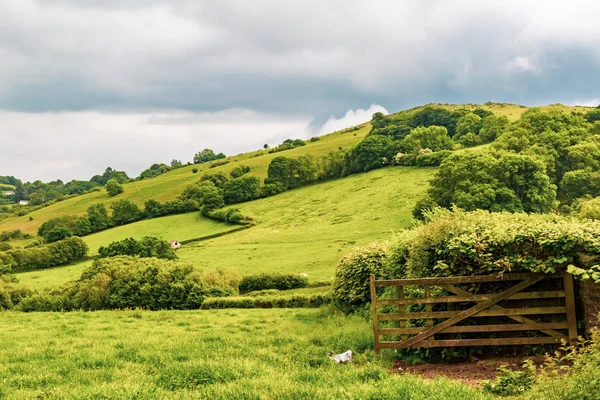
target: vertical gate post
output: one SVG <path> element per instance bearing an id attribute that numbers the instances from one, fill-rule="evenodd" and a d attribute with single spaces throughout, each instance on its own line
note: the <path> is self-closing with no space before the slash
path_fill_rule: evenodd
<path id="1" fill-rule="evenodd" d="M 375 278 L 372 273 L 370 276 L 370 283 L 371 303 L 373 323 L 374 338 L 375 350 L 376 354 L 380 354 L 379 326 L 379 323 L 377 311 L 377 302 L 375 282 Z"/>
<path id="2" fill-rule="evenodd" d="M 572 345 L 576 343 L 578 338 L 577 329 L 576 318 L 575 297 L 573 277 L 569 272 L 565 272 L 563 276 L 564 283 L 565 299 L 565 303 L 567 311 L 567 316 L 569 343 Z"/>

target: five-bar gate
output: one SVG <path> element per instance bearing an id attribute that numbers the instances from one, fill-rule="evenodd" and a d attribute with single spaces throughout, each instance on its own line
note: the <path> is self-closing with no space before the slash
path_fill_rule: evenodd
<path id="1" fill-rule="evenodd" d="M 398 348 L 546 344 L 566 342 L 571 344 L 577 340 L 576 318 L 572 274 L 550 274 L 512 273 L 500 275 L 388 280 L 376 280 L 372 274 L 370 280 L 371 299 L 375 345 L 375 349 L 378 354 L 381 348 Z M 384 291 L 385 298 L 376 297 L 383 287 L 391 287 L 396 289 Z"/>

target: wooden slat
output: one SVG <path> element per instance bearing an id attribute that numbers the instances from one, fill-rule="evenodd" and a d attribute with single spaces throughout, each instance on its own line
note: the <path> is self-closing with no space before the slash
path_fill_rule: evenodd
<path id="1" fill-rule="evenodd" d="M 562 278 L 563 274 L 542 274 L 520 273 L 512 273 L 514 274 L 492 275 L 466 276 L 439 278 L 422 278 L 410 279 L 388 280 L 381 280 L 375 281 L 376 287 L 387 286 L 427 285 L 435 285 L 469 283 L 494 282 L 503 281 L 524 280 L 537 277 L 542 278 Z"/>
<path id="2" fill-rule="evenodd" d="M 445 296 L 435 297 L 415 298 L 393 299 L 381 299 L 377 300 L 377 306 L 390 305 L 423 304 L 438 303 L 479 302 L 489 300 L 494 294 L 484 294 L 482 295 L 456 296 Z M 520 292 L 504 300 L 517 300 L 536 299 L 557 298 L 561 298 L 565 297 L 565 291 L 541 291 L 539 292 Z"/>
<path id="3" fill-rule="evenodd" d="M 424 287 L 424 295 L 425 299 L 429 300 L 431 296 L 430 288 L 429 284 Z M 427 319 L 426 321 L 426 325 L 429 329 L 430 328 L 434 326 L 434 320 L 432 319 Z M 426 312 L 430 313 L 434 310 L 432 310 L 432 305 L 431 303 L 427 303 L 425 307 Z M 434 340 L 433 336 L 427 339 L 430 340 Z"/>
<path id="4" fill-rule="evenodd" d="M 524 337 L 522 338 L 505 338 L 483 339 L 462 339 L 450 340 L 420 341 L 411 347 L 417 348 L 422 347 L 454 347 L 465 346 L 516 345 L 543 344 L 554 344 L 561 343 L 561 338 L 557 337 Z M 406 342 L 380 342 L 380 348 L 400 348 Z"/>
<path id="5" fill-rule="evenodd" d="M 454 294 L 462 296 L 466 295 L 470 295 L 470 293 L 464 290 L 451 285 L 445 285 L 441 287 Z M 534 323 L 536 322 L 524 316 L 516 315 L 507 315 L 507 317 L 515 321 L 522 323 Z M 550 330 L 542 330 L 542 332 L 550 336 L 561 337 L 564 335 L 558 331 Z M 505 308 L 498 305 L 490 306 L 490 310 L 500 310 Z"/>
<path id="6" fill-rule="evenodd" d="M 568 325 L 567 322 L 554 322 L 550 323 L 539 323 L 517 324 L 502 324 L 455 326 L 449 327 L 439 332 L 440 334 L 451 333 L 464 333 L 487 332 L 491 332 L 526 331 L 533 331 L 547 329 L 567 329 Z M 385 328 L 379 329 L 379 334 L 382 335 L 418 334 L 424 331 L 425 327 L 418 327 L 414 328 Z M 567 339 L 566 335 L 562 336 Z"/>
<path id="7" fill-rule="evenodd" d="M 574 292 L 573 278 L 571 274 L 565 272 L 563 278 L 564 286 L 564 290 L 566 294 L 566 300 L 565 298 L 566 305 L 567 321 L 569 326 L 568 329 L 569 343 L 573 345 L 577 342 L 578 334 L 577 336 L 576 314 Z"/>
<path id="8" fill-rule="evenodd" d="M 379 324 L 377 312 L 377 302 L 376 293 L 375 278 L 372 273 L 370 276 L 370 289 L 372 310 L 372 314 L 374 334 L 374 338 L 375 350 L 376 354 L 379 354 L 380 350 L 379 341 L 379 334 L 378 330 L 379 328 Z"/>
<path id="9" fill-rule="evenodd" d="M 535 277 L 531 277 L 497 294 L 491 299 L 480 303 L 466 310 L 462 311 L 458 314 L 437 325 L 426 330 L 420 334 L 413 337 L 403 342 L 398 346 L 401 348 L 406 348 L 424 340 L 438 332 L 467 318 L 501 301 L 506 298 L 527 288 L 543 279 L 542 275 Z M 375 292 L 375 288 L 373 287 L 371 292 Z M 374 306 L 376 315 L 376 306 L 375 308 Z"/>
<path id="10" fill-rule="evenodd" d="M 398 286 L 397 289 L 397 295 L 398 299 L 404 299 L 404 287 L 402 286 Z M 399 304 L 398 307 L 398 313 L 401 314 L 405 314 L 406 312 L 406 306 L 403 304 Z M 402 328 L 406 328 L 407 321 L 401 320 L 399 322 L 399 327 Z M 408 338 L 406 335 L 402 335 L 401 338 L 402 342 Z"/>
<path id="11" fill-rule="evenodd" d="M 512 317 L 510 316 L 541 314 L 565 314 L 567 310 L 565 306 L 560 306 L 556 307 L 546 307 L 524 308 L 502 308 L 479 311 L 475 314 L 468 316 L 471 317 L 480 317 L 503 316 Z M 452 318 L 464 312 L 465 311 L 441 311 L 437 312 L 426 312 L 399 314 L 398 313 L 382 314 L 378 314 L 378 318 L 380 321 L 389 320 L 402 320 L 423 319 L 432 318 L 437 319 Z M 536 322 L 531 320 L 527 322 Z"/>

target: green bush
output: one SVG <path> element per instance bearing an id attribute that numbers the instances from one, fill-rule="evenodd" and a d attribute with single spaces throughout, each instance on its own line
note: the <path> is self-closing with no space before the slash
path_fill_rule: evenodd
<path id="1" fill-rule="evenodd" d="M 12 246 L 8 243 L 4 242 L 0 242 L 0 251 L 6 251 L 12 249 Z"/>
<path id="2" fill-rule="evenodd" d="M 357 248 L 344 256 L 340 261 L 336 269 L 333 290 L 333 298 L 337 305 L 342 309 L 348 311 L 353 308 L 362 306 L 370 301 L 370 275 L 373 274 L 377 279 L 388 278 L 387 265 L 387 259 L 389 247 L 387 243 L 374 243 L 362 248 Z"/>
<path id="3" fill-rule="evenodd" d="M 577 216 L 583 219 L 600 220 L 600 197 L 596 198 L 579 202 L 579 210 Z"/>
<path id="4" fill-rule="evenodd" d="M 14 262 L 12 268 L 13 272 L 18 272 L 29 271 L 64 265 L 77 261 L 83 260 L 86 256 L 88 248 L 84 241 L 78 237 L 71 237 L 41 247 L 25 249 L 15 249 L 5 252 L 13 258 Z"/>
<path id="5" fill-rule="evenodd" d="M 47 234 L 52 230 L 59 228 L 63 228 L 67 230 L 72 233 L 76 231 L 77 225 L 77 216 L 71 215 L 66 216 L 55 217 L 48 220 L 41 224 L 38 230 L 38 236 L 46 238 Z"/>
<path id="6" fill-rule="evenodd" d="M 487 274 L 507 272 L 527 272 L 552 273 L 564 270 L 570 265 L 585 269 L 597 262 L 600 255 L 600 226 L 593 222 L 551 215 L 515 213 L 492 213 L 480 210 L 474 212 L 452 211 L 438 209 L 426 215 L 428 222 L 417 227 L 410 236 L 403 239 L 403 251 L 408 253 L 403 256 L 408 277 L 458 276 Z"/>
<path id="7" fill-rule="evenodd" d="M 238 208 L 234 208 L 230 207 L 231 208 L 218 209 L 211 212 L 205 215 L 212 219 L 223 222 L 233 224 L 238 224 L 244 220 L 244 216 L 243 216 Z"/>
<path id="8" fill-rule="evenodd" d="M 178 257 L 167 241 L 154 237 L 144 237 L 138 241 L 132 237 L 119 241 L 113 242 L 105 247 L 103 246 L 99 248 L 98 253 L 100 258 L 104 258 L 118 256 L 122 255 L 144 257 L 154 257 L 163 259 L 174 260 Z"/>
<path id="9" fill-rule="evenodd" d="M 327 294 L 312 294 L 308 295 L 287 295 L 264 296 L 246 297 L 242 296 L 234 297 L 219 297 L 207 298 L 202 304 L 201 309 L 216 309 L 239 308 L 245 309 L 256 308 L 317 308 L 331 303 L 331 295 Z"/>
<path id="10" fill-rule="evenodd" d="M 29 234 L 24 234 L 21 230 L 17 229 L 18 230 L 8 231 L 4 231 L 0 233 L 0 242 L 5 242 L 11 240 L 18 240 L 29 239 L 33 237 Z"/>
<path id="11" fill-rule="evenodd" d="M 499 367 L 500 374 L 494 382 L 483 381 L 482 386 L 485 391 L 498 396 L 513 396 L 520 395 L 529 390 L 534 383 L 536 378 L 536 368 L 530 360 L 526 360 L 523 364 L 523 370 L 520 371 L 511 369 L 507 367 Z"/>
<path id="12" fill-rule="evenodd" d="M 7 310 L 11 309 L 22 301 L 22 299 L 28 297 L 33 292 L 28 288 L 22 285 L 17 284 L 15 279 L 11 279 L 8 277 L 4 277 L 0 276 L 0 310 Z"/>
<path id="13" fill-rule="evenodd" d="M 105 187 L 109 196 L 112 197 L 117 195 L 123 193 L 124 190 L 123 187 L 117 180 L 112 179 L 107 182 Z"/>
<path id="14" fill-rule="evenodd" d="M 114 257 L 114 258 L 97 260 L 83 272 L 79 280 L 63 289 L 63 296 L 69 299 L 69 306 L 73 309 L 82 309 L 86 310 L 105 309 L 143 308 L 155 310 L 162 309 L 195 309 L 199 308 L 206 295 L 207 287 L 204 283 L 200 273 L 191 265 L 153 258 Z"/>
<path id="15" fill-rule="evenodd" d="M 416 157 L 416 166 L 438 166 L 448 157 L 453 153 L 448 150 L 442 150 L 444 151 L 439 151 L 431 153 L 421 154 Z"/>
<path id="16" fill-rule="evenodd" d="M 590 341 L 582 341 L 576 346 L 563 348 L 553 356 L 547 356 L 546 363 L 526 398 L 539 400 L 552 399 L 565 399 L 572 400 L 587 399 L 594 400 L 600 398 L 600 376 L 597 369 L 600 364 L 600 333 L 597 329 L 593 329 Z"/>
<path id="17" fill-rule="evenodd" d="M 51 243 L 68 238 L 69 237 L 73 236 L 72 232 L 67 229 L 61 227 L 57 227 L 48 232 L 45 236 L 45 239 L 47 243 Z"/>
<path id="18" fill-rule="evenodd" d="M 270 289 L 286 290 L 300 288 L 308 287 L 308 278 L 299 275 L 287 274 L 268 274 L 264 273 L 262 274 L 247 276 L 243 278 L 239 286 L 240 293 L 245 293 L 255 291 Z"/>

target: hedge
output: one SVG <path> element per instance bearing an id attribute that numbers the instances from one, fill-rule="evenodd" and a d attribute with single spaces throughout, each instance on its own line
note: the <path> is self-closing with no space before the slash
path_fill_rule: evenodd
<path id="1" fill-rule="evenodd" d="M 298 295 L 280 296 L 269 296 L 247 297 L 242 296 L 232 297 L 221 297 L 207 298 L 202 304 L 201 309 L 215 309 L 238 308 L 248 309 L 253 308 L 317 308 L 331 303 L 331 294 Z"/>
<path id="2" fill-rule="evenodd" d="M 245 293 L 255 291 L 270 289 L 286 290 L 293 289 L 308 287 L 308 278 L 299 275 L 289 274 L 268 274 L 264 273 L 262 274 L 245 276 L 239 286 L 240 293 Z"/>
<path id="3" fill-rule="evenodd" d="M 13 262 L 7 264 L 11 264 L 12 272 L 22 272 L 48 268 L 67 264 L 85 259 L 88 248 L 84 241 L 78 237 L 72 237 L 55 242 L 42 247 L 23 249 L 14 249 L 6 251 L 4 254 L 0 253 L 0 259 L 7 259 L 12 258 Z"/>

